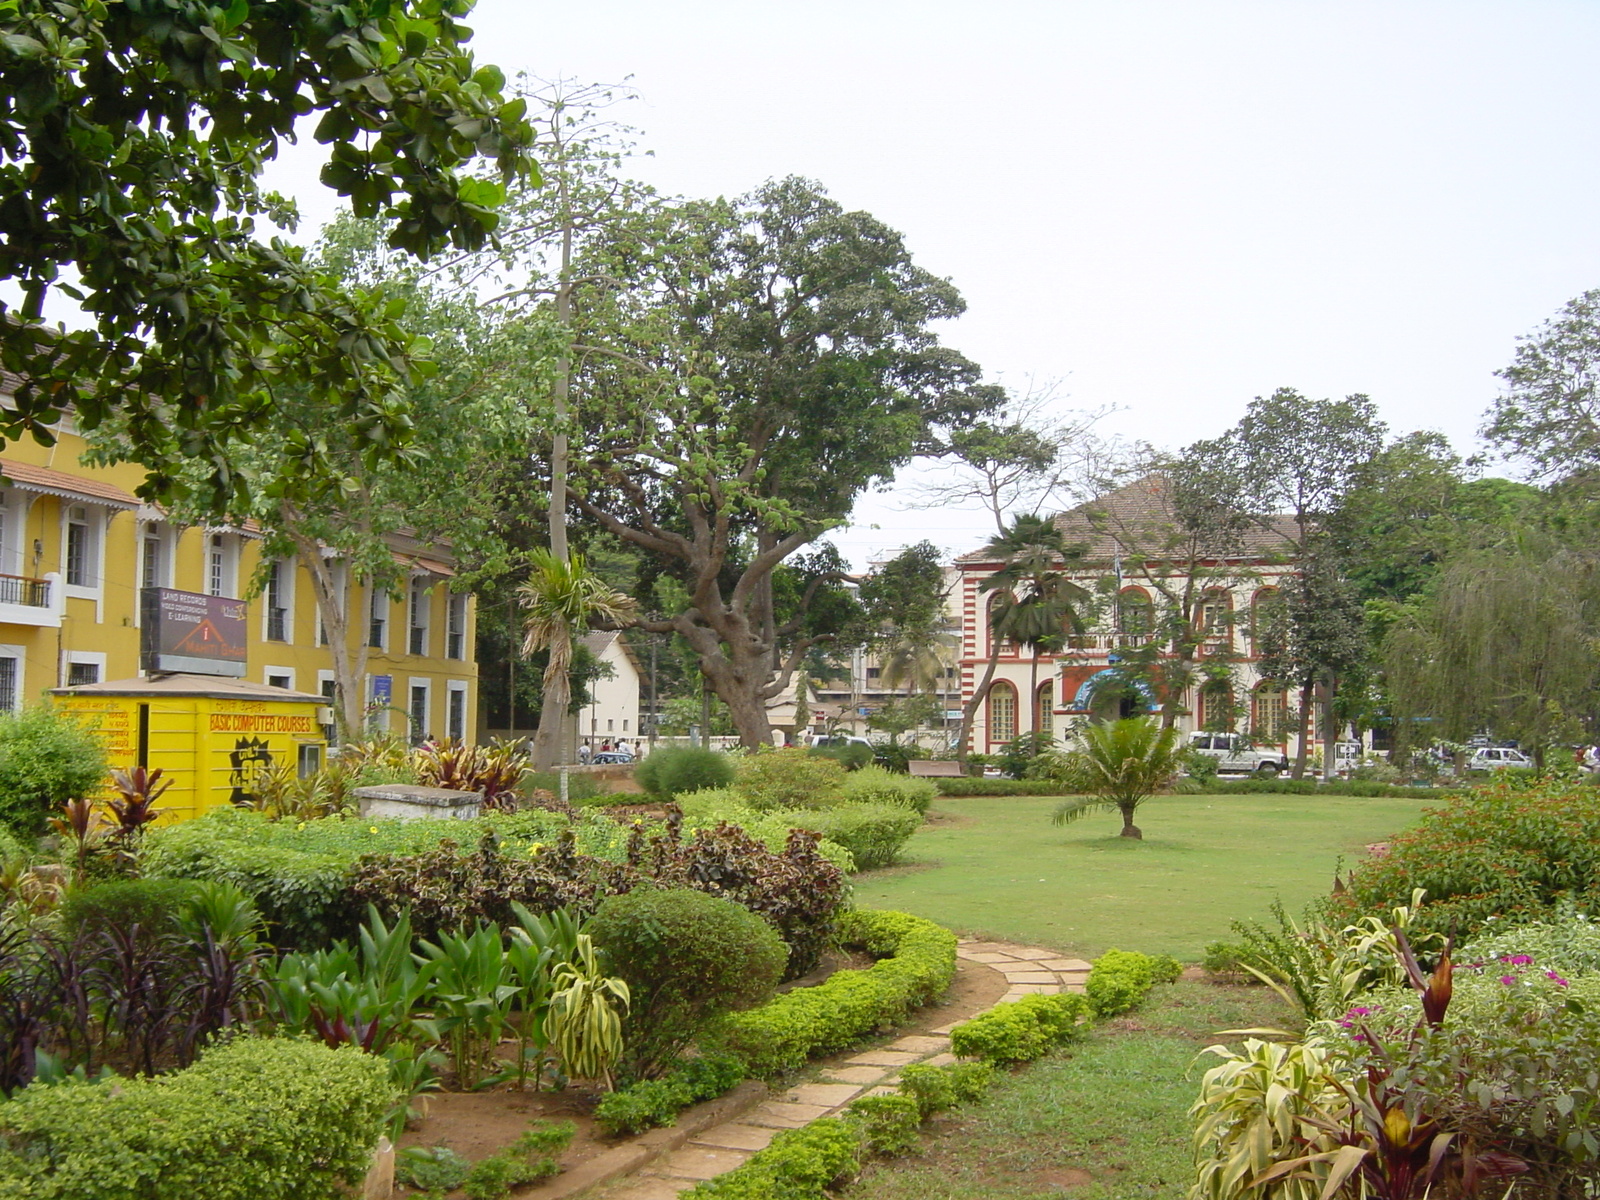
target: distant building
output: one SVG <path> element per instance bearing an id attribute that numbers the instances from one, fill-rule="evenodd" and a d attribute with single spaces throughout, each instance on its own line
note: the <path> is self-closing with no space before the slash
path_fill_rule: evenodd
<path id="1" fill-rule="evenodd" d="M 614 745 L 621 739 L 632 743 L 643 736 L 640 726 L 640 698 L 643 673 L 625 634 L 617 631 L 587 633 L 582 639 L 584 646 L 602 663 L 610 667 L 609 677 L 592 680 L 589 686 L 591 700 L 577 714 L 578 739 L 593 751 L 608 742 Z"/>
<path id="2" fill-rule="evenodd" d="M 1038 731 L 1060 740 L 1069 724 L 1086 717 L 1117 716 L 1154 708 L 1159 698 L 1130 686 L 1118 665 L 1130 649 L 1149 647 L 1164 616 L 1186 608 L 1197 632 L 1196 680 L 1178 699 L 1183 712 L 1178 723 L 1183 730 L 1232 726 L 1266 744 L 1290 748 L 1289 698 L 1282 683 L 1261 673 L 1260 615 L 1295 569 L 1293 532 L 1286 517 L 1208 542 L 1186 535 L 1177 525 L 1164 477 L 1153 474 L 1058 516 L 1054 525 L 1084 552 L 1069 570 L 1070 579 L 1097 596 L 1088 629 L 1065 638 L 1062 649 L 1035 654 L 1002 639 L 992 682 L 976 713 L 969 749 L 992 754 L 1018 735 Z M 1004 562 L 983 549 L 958 558 L 961 625 L 960 684 L 963 703 L 979 691 L 995 643 L 989 618 L 1002 593 L 981 586 Z"/>

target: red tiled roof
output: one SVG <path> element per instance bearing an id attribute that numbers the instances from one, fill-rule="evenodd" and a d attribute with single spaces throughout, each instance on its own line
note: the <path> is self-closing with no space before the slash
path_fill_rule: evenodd
<path id="1" fill-rule="evenodd" d="M 137 509 L 141 503 L 135 496 L 112 484 L 52 469 L 12 461 L 0 460 L 0 472 L 7 481 L 24 490 L 76 500 L 83 500 L 129 509 Z"/>

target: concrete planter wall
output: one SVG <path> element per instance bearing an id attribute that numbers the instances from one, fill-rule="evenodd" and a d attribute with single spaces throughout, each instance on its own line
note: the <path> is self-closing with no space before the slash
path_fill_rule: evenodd
<path id="1" fill-rule="evenodd" d="M 472 819 L 479 816 L 482 804 L 482 793 L 399 784 L 357 788 L 354 793 L 358 800 L 359 812 L 363 819 Z"/>

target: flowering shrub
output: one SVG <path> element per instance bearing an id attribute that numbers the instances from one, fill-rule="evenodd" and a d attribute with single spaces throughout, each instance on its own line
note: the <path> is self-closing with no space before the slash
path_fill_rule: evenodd
<path id="1" fill-rule="evenodd" d="M 1337 914 L 1376 913 L 1405 902 L 1415 888 L 1426 889 L 1427 903 L 1417 918 L 1422 927 L 1470 938 L 1492 918 L 1520 922 L 1548 915 L 1563 898 L 1588 912 L 1600 908 L 1600 809 L 1592 787 L 1556 781 L 1526 790 L 1498 781 L 1454 797 L 1447 808 L 1427 809 L 1419 825 L 1392 838 L 1387 855 L 1361 863 L 1350 875 L 1347 894 L 1336 898 Z"/>

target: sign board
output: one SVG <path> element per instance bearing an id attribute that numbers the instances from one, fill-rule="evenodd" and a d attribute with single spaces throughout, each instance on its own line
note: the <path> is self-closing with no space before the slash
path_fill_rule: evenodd
<path id="1" fill-rule="evenodd" d="M 393 695 L 393 677 L 389 675 L 372 675 L 370 679 L 371 683 L 371 700 L 376 705 L 388 706 L 392 703 Z"/>
<path id="2" fill-rule="evenodd" d="M 242 678 L 246 673 L 247 641 L 246 623 L 247 605 L 241 600 L 164 588 L 141 588 L 141 656 L 144 669 L 152 673 L 181 672 Z"/>

